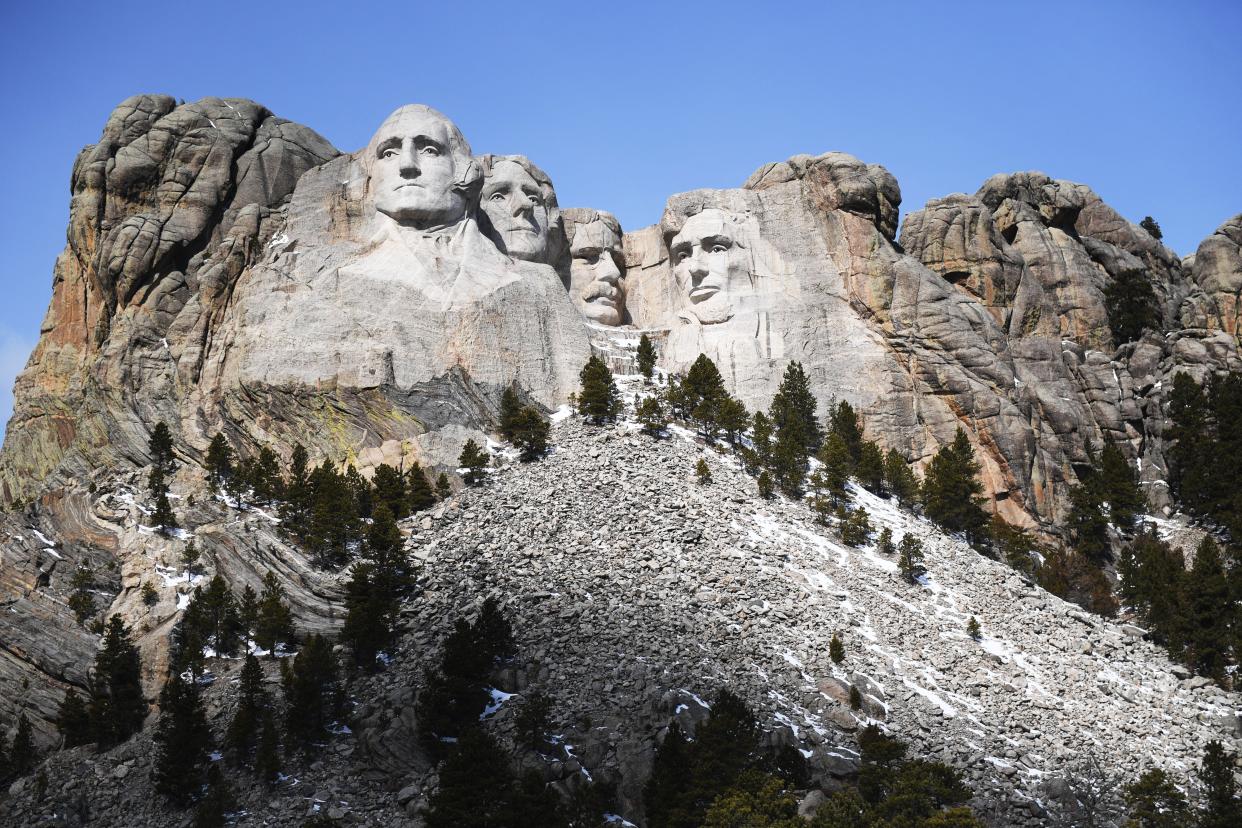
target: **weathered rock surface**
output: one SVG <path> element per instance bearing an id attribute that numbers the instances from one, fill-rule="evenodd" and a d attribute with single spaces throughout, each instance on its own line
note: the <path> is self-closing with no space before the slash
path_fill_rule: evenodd
<path id="1" fill-rule="evenodd" d="M 426 667 L 455 620 L 491 595 L 501 599 L 513 621 L 521 654 L 493 677 L 498 689 L 513 694 L 487 722 L 518 761 L 565 791 L 591 778 L 619 782 L 619 814 L 641 825 L 641 790 L 661 729 L 675 716 L 692 732 L 717 688 L 727 685 L 755 707 L 771 744 L 794 744 L 808 752 L 816 778 L 829 785 L 857 770 L 853 734 L 870 717 L 911 742 L 913 752 L 961 767 L 977 794 L 974 804 L 996 825 L 1042 825 L 1048 788 L 1075 759 L 1092 753 L 1124 780 L 1160 766 L 1184 779 L 1211 737 L 1240 748 L 1236 701 L 1205 681 L 1191 680 L 1157 648 L 1121 625 L 1084 614 L 885 501 L 855 491 L 877 525 L 924 538 L 929 582 L 912 587 L 898 577 L 895 562 L 869 548 L 848 548 L 801 503 L 761 500 L 735 460 L 682 435 L 656 441 L 629 425 L 595 429 L 570 418 L 554 430 L 554 451 L 541 462 L 498 470 L 488 483 L 405 523 L 408 549 L 420 566 L 418 590 L 402 612 L 407 628 L 388 670 L 354 683 L 351 722 L 309 766 L 295 762 L 274 796 L 238 778 L 242 825 L 297 825 L 313 804 L 335 807 L 356 824 L 406 825 L 436 786 L 411 711 Z M 47 764 L 51 793 L 38 803 L 28 785 L 0 807 L 21 818 L 71 807 L 83 781 L 100 824 L 156 825 L 166 813 L 150 789 L 146 736 L 97 759 L 78 749 L 55 757 Z M 545 758 L 515 746 L 513 716 L 524 695 L 535 689 L 553 698 L 552 732 L 563 747 Z M 210 668 L 220 676 L 208 694 L 213 727 L 224 728 L 231 710 L 233 662 L 214 660 Z M 211 532 L 268 524 L 260 513 L 233 513 L 216 503 Z M 715 483 L 700 487 L 692 474 L 697 457 L 707 458 Z M 827 649 L 834 631 L 845 641 L 846 661 L 834 666 Z M 979 619 L 985 636 L 977 643 L 964 633 L 969 616 Z M 848 709 L 849 686 L 865 694 L 862 714 Z M 122 780 L 112 769 L 120 764 L 132 769 Z"/>

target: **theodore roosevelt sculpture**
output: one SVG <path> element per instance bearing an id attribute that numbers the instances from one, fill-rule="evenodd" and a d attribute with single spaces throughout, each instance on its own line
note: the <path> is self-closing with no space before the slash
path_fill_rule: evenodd
<path id="1" fill-rule="evenodd" d="M 625 263 L 622 248 L 622 234 L 619 222 L 612 214 L 600 211 L 581 209 L 565 210 L 565 228 L 569 241 L 569 256 L 568 288 L 575 305 L 593 323 L 615 327 L 623 322 L 625 311 L 623 280 Z"/>

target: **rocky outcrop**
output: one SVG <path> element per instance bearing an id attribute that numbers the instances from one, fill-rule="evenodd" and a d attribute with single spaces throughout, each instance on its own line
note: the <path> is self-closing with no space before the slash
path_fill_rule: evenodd
<path id="1" fill-rule="evenodd" d="M 406 631 L 384 672 L 353 681 L 351 720 L 312 762 L 287 757 L 288 779 L 273 793 L 236 774 L 241 825 L 297 825 L 315 805 L 361 822 L 409 826 L 437 784 L 412 712 L 427 666 L 457 617 L 471 615 L 486 596 L 499 598 L 514 625 L 519 655 L 492 676 L 502 702 L 485 723 L 517 763 L 566 793 L 592 780 L 618 783 L 617 813 L 642 825 L 642 789 L 656 744 L 671 718 L 692 733 L 719 687 L 729 687 L 756 709 L 768 745 L 797 745 L 807 756 L 816 783 L 832 788 L 857 772 L 856 731 L 867 722 L 877 722 L 911 743 L 911 752 L 962 768 L 990 825 L 1042 825 L 1060 779 L 1075 762 L 1091 754 L 1122 781 L 1157 766 L 1186 781 L 1208 738 L 1241 748 L 1235 705 L 1226 693 L 1176 667 L 1135 628 L 1086 615 L 887 501 L 853 491 L 878 528 L 918 535 L 927 547 L 927 584 L 909 585 L 874 547 L 849 548 L 801 502 L 761 499 L 734 459 L 683 435 L 654 440 L 631 423 L 596 429 L 569 418 L 553 430 L 554 451 L 542 461 L 498 470 L 485 485 L 402 523 L 419 570 L 417 592 L 402 610 Z M 76 750 L 55 756 L 45 769 L 51 783 L 41 800 L 27 782 L 0 806 L 0 815 L 33 822 L 37 813 L 70 810 L 82 784 L 100 824 L 157 825 L 168 817 L 150 787 L 149 734 L 98 758 Z M 524 698 L 536 690 L 554 701 L 550 724 L 558 746 L 545 757 L 520 746 L 514 718 Z M 216 682 L 207 692 L 210 719 L 218 732 L 230 718 L 238 661 L 211 660 Z M 265 525 L 262 514 L 224 510 L 218 526 Z M 845 641 L 844 663 L 830 660 L 828 643 L 835 632 Z M 692 468 L 703 457 L 715 482 L 696 484 Z M 969 639 L 965 624 L 972 615 L 982 625 L 981 641 Z M 863 693 L 863 711 L 849 709 L 849 686 Z"/>
<path id="2" fill-rule="evenodd" d="M 1181 309 L 1181 323 L 1184 327 L 1217 330 L 1236 337 L 1242 337 L 1242 213 L 1223 223 L 1215 232 L 1200 244 L 1188 267 L 1195 288 L 1185 301 Z"/>

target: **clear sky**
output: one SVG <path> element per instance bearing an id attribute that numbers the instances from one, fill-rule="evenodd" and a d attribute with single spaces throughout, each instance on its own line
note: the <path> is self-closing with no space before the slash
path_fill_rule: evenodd
<path id="1" fill-rule="evenodd" d="M 736 187 L 759 165 L 795 154 L 842 150 L 887 167 L 902 184 L 903 214 L 949 192 L 973 192 L 992 173 L 1031 169 L 1089 184 L 1128 219 L 1155 216 L 1174 250 L 1185 255 L 1226 218 L 1242 210 L 1242 4 L 1236 0 L 1166 3 L 1137 0 L 893 2 L 712 3 L 409 2 L 399 3 L 247 2 L 6 2 L 0 13 L 0 73 L 6 114 L 0 140 L 7 168 L 0 210 L 0 390 L 0 417 L 8 417 L 12 382 L 34 344 L 50 294 L 53 262 L 64 244 L 71 167 L 77 151 L 97 138 L 112 107 L 132 94 L 158 91 L 191 101 L 206 96 L 245 97 L 315 129 L 345 152 L 358 149 L 392 108 L 407 102 L 429 103 L 456 120 L 477 152 L 524 153 L 552 175 L 561 205 L 612 210 L 628 230 L 657 221 L 667 195 L 699 187 Z"/>

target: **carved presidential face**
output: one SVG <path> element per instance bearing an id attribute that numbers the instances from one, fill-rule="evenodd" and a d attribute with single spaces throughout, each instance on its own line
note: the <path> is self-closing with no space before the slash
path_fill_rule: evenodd
<path id="1" fill-rule="evenodd" d="M 546 261 L 550 221 L 549 208 L 541 187 L 522 165 L 514 161 L 501 159 L 495 162 L 484 180 L 480 204 L 490 236 L 500 249 L 515 258 L 530 261 Z"/>
<path id="2" fill-rule="evenodd" d="M 371 185 L 376 210 L 402 225 L 424 230 L 450 226 L 462 220 L 466 214 L 467 196 L 458 183 L 464 172 L 459 144 L 462 140 L 454 125 L 439 113 L 422 106 L 408 106 L 398 110 L 385 121 L 370 143 Z"/>
<path id="3" fill-rule="evenodd" d="M 578 227 L 574 233 L 571 245 L 570 291 L 572 298 L 583 314 L 596 323 L 604 325 L 617 325 L 621 323 L 624 307 L 624 294 L 622 288 L 624 261 L 620 235 L 604 221 L 598 219 Z"/>
<path id="4" fill-rule="evenodd" d="M 704 325 L 724 322 L 734 315 L 736 301 L 754 292 L 751 275 L 751 257 L 739 238 L 739 228 L 729 215 L 720 210 L 709 209 L 690 217 L 669 244 L 675 278 L 688 301 L 687 307 Z"/>

